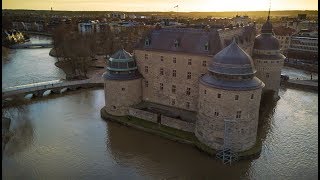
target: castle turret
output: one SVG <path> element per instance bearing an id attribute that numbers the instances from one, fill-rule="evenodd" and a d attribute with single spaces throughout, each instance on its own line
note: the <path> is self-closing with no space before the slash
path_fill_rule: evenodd
<path id="1" fill-rule="evenodd" d="M 112 115 L 119 116 L 123 116 L 128 114 L 128 110 L 129 106 L 140 103 L 142 98 L 141 81 L 141 76 L 137 69 L 136 63 L 134 59 L 131 54 L 122 49 L 117 52 L 109 58 L 107 67 L 107 71 L 103 75 L 104 80 L 105 100 L 105 104 L 106 104 L 105 108 L 106 112 Z"/>
<path id="2" fill-rule="evenodd" d="M 232 43 L 214 56 L 211 60 L 208 69 L 209 72 L 200 78 L 199 91 L 199 108 L 195 131 L 196 137 L 204 144 L 214 149 L 222 149 L 227 142 L 229 146 L 232 150 L 237 152 L 249 149 L 256 143 L 257 132 L 261 94 L 264 83 L 254 76 L 256 71 L 254 68 L 253 61 L 250 56 L 233 41 Z"/>
<path id="3" fill-rule="evenodd" d="M 273 28 L 269 16 L 265 24 L 264 23 L 261 30 L 261 34 L 256 37 L 254 43 L 252 56 L 257 72 L 256 76 L 260 79 L 265 83 L 265 87 L 263 89 L 263 94 L 271 94 L 274 98 L 278 98 L 278 92 L 280 87 L 281 69 L 282 69 L 285 57 L 280 53 L 280 45 L 278 40 L 273 34 Z"/>

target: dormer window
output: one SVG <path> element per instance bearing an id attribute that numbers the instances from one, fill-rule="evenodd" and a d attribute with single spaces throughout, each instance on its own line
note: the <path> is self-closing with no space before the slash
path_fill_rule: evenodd
<path id="1" fill-rule="evenodd" d="M 178 40 L 175 40 L 174 43 L 175 48 L 178 48 L 179 47 L 179 43 Z"/>
<path id="2" fill-rule="evenodd" d="M 145 46 L 149 46 L 150 44 L 150 39 L 146 39 L 145 42 Z"/>
<path id="3" fill-rule="evenodd" d="M 207 43 L 204 45 L 205 51 L 208 51 L 209 45 L 208 47 L 208 43 Z"/>

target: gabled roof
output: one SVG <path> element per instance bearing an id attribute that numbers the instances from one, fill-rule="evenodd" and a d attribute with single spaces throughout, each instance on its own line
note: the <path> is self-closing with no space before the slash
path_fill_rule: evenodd
<path id="1" fill-rule="evenodd" d="M 151 50 L 160 51 L 167 51 L 188 53 L 199 54 L 206 54 L 210 55 L 215 54 L 221 50 L 221 44 L 218 32 L 214 30 L 207 31 L 203 29 L 179 28 L 165 28 L 161 29 L 156 29 L 151 32 L 146 38 L 142 39 L 135 49 Z M 145 45 L 145 39 L 149 39 L 150 43 L 149 45 Z M 177 47 L 175 47 L 175 43 L 176 39 L 180 45 Z M 204 49 L 206 44 L 208 44 L 208 50 Z"/>

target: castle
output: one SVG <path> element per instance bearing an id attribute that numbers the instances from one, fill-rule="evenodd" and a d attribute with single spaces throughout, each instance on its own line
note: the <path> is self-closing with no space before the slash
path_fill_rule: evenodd
<path id="1" fill-rule="evenodd" d="M 104 80 L 105 98 L 106 105 L 102 110 L 113 116 L 130 116 L 166 126 L 193 133 L 199 141 L 213 149 L 222 149 L 228 139 L 228 144 L 233 151 L 238 152 L 247 150 L 254 146 L 256 142 L 261 94 L 272 92 L 272 96 L 277 97 L 280 84 L 280 75 L 284 57 L 280 53 L 278 40 L 273 36 L 271 24 L 269 18 L 262 28 L 261 35 L 255 36 L 255 26 L 251 25 L 230 30 L 223 30 L 170 29 L 156 28 L 134 49 L 134 56 L 122 49 L 117 52 L 108 59 L 107 71 L 103 76 Z"/>

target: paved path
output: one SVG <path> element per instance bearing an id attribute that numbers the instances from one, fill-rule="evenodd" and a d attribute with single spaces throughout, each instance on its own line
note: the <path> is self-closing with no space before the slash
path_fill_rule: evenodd
<path id="1" fill-rule="evenodd" d="M 33 48 L 52 48 L 53 46 L 53 44 L 51 43 L 39 43 L 35 44 L 16 44 L 9 47 L 11 49 L 18 49 Z"/>

